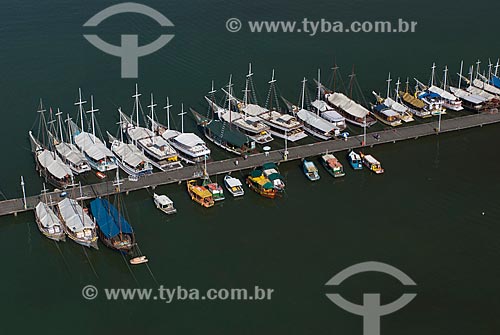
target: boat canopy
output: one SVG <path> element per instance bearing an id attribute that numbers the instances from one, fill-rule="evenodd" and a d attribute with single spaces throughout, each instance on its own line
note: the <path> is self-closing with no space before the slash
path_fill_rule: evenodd
<path id="1" fill-rule="evenodd" d="M 408 112 L 408 108 L 401 104 L 402 103 L 397 102 L 391 98 L 386 98 L 384 102 L 384 104 L 397 112 L 402 113 L 404 113 Z"/>
<path id="2" fill-rule="evenodd" d="M 79 165 L 86 162 L 85 156 L 72 144 L 69 144 L 65 142 L 58 143 L 55 147 L 59 154 L 63 156 L 68 161 L 74 165 L 78 166 Z"/>
<path id="3" fill-rule="evenodd" d="M 181 132 L 174 130 L 170 129 L 166 129 L 161 135 L 165 140 L 170 140 L 175 138 L 182 134 Z"/>
<path id="4" fill-rule="evenodd" d="M 226 179 L 225 180 L 227 184 L 230 188 L 239 187 L 243 186 L 240 180 L 236 178 L 231 177 Z"/>
<path id="5" fill-rule="evenodd" d="M 248 115 L 254 116 L 258 116 L 264 113 L 268 112 L 268 110 L 267 109 L 255 104 L 246 104 L 248 105 L 244 106 L 241 110 Z"/>
<path id="6" fill-rule="evenodd" d="M 69 198 L 65 198 L 64 200 L 60 201 L 57 205 L 62 218 L 69 229 L 74 232 L 79 232 L 85 229 L 94 229 L 95 225 L 94 221 L 84 212 L 82 207 L 74 200 Z"/>
<path id="7" fill-rule="evenodd" d="M 374 106 L 374 109 L 378 112 L 383 114 L 388 117 L 393 117 L 401 115 L 397 112 L 391 109 L 387 106 L 384 104 L 378 104 Z"/>
<path id="8" fill-rule="evenodd" d="M 487 98 L 477 95 L 473 94 L 462 89 L 457 88 L 453 87 L 450 87 L 451 92 L 457 97 L 475 105 L 478 105 L 488 100 Z"/>
<path id="9" fill-rule="evenodd" d="M 75 142 L 79 148 L 85 152 L 89 157 L 96 161 L 104 160 L 107 157 L 113 157 L 112 152 L 103 144 L 101 140 L 92 134 L 86 132 L 82 132 L 73 137 Z"/>
<path id="10" fill-rule="evenodd" d="M 253 170 L 250 172 L 250 176 L 253 178 L 256 178 L 262 176 L 262 171 L 260 170 Z"/>
<path id="11" fill-rule="evenodd" d="M 43 151 L 38 154 L 38 160 L 41 166 L 49 172 L 50 174 L 58 179 L 63 179 L 68 176 L 72 176 L 73 174 L 71 170 L 60 158 L 60 157 L 49 151 L 43 148 Z"/>
<path id="12" fill-rule="evenodd" d="M 500 88 L 500 77 L 493 75 L 491 78 L 490 83 L 494 86 L 498 88 Z"/>
<path id="13" fill-rule="evenodd" d="M 189 147 L 194 147 L 198 145 L 205 145 L 205 142 L 199 137 L 193 133 L 183 133 L 176 137 L 175 136 L 175 141 L 184 146 Z"/>
<path id="14" fill-rule="evenodd" d="M 438 94 L 438 95 L 444 99 L 451 101 L 454 101 L 459 100 L 454 95 L 440 88 L 435 86 L 431 86 L 428 90 L 431 92 Z"/>
<path id="15" fill-rule="evenodd" d="M 423 91 L 422 93 L 418 94 L 418 98 L 421 99 L 429 98 L 430 99 L 434 99 L 442 97 L 438 94 L 430 91 Z"/>
<path id="16" fill-rule="evenodd" d="M 311 112 L 304 109 L 301 109 L 297 114 L 297 115 L 303 122 L 324 133 L 330 133 L 334 132 L 337 127 L 333 124 L 317 115 L 316 114 Z"/>
<path id="17" fill-rule="evenodd" d="M 267 163 L 263 164 L 262 168 L 263 170 L 272 169 L 276 169 L 278 168 L 276 164 L 272 162 Z"/>
<path id="18" fill-rule="evenodd" d="M 116 207 L 112 205 L 109 201 L 101 198 L 97 198 L 90 203 L 92 213 L 96 220 L 97 224 L 99 228 L 106 238 L 112 238 L 122 233 L 130 234 L 133 233 L 132 228 L 122 214 L 120 214 Z"/>
<path id="19" fill-rule="evenodd" d="M 154 133 L 149 129 L 142 127 L 138 127 L 135 126 L 128 128 L 128 134 L 133 141 L 137 141 L 144 138 L 148 138 L 154 136 Z"/>
<path id="20" fill-rule="evenodd" d="M 211 121 L 206 126 L 210 131 L 213 134 L 227 143 L 236 147 L 239 148 L 243 147 L 246 144 L 250 143 L 249 137 L 237 130 L 233 128 L 226 122 L 225 126 L 223 121 Z"/>
<path id="21" fill-rule="evenodd" d="M 127 144 L 117 140 L 115 140 L 112 145 L 113 145 L 113 149 L 116 155 L 120 160 L 125 162 L 128 165 L 132 167 L 136 167 L 143 163 L 147 162 L 148 158 L 142 153 L 142 151 L 132 144 Z"/>
<path id="22" fill-rule="evenodd" d="M 345 120 L 345 119 L 341 114 L 334 110 L 329 110 L 327 111 L 322 113 L 321 116 L 328 121 L 333 122 L 344 122 Z"/>
<path id="23" fill-rule="evenodd" d="M 473 85 L 477 87 L 495 95 L 500 95 L 500 88 L 498 88 L 494 86 L 484 82 L 479 79 L 474 79 L 473 81 Z"/>
<path id="24" fill-rule="evenodd" d="M 280 180 L 284 180 L 283 176 L 282 176 L 278 173 L 271 173 L 268 177 L 269 180 L 271 181 Z"/>
<path id="25" fill-rule="evenodd" d="M 378 165 L 380 164 L 373 156 L 369 155 L 365 155 L 364 158 L 368 163 Z"/>
<path id="26" fill-rule="evenodd" d="M 310 104 L 320 112 L 325 112 L 332 109 L 325 101 L 321 100 L 316 100 L 314 101 Z"/>
<path id="27" fill-rule="evenodd" d="M 422 101 L 418 99 L 409 93 L 407 92 L 400 92 L 401 96 L 402 96 L 403 100 L 417 108 L 421 109 L 425 107 L 425 103 Z"/>
<path id="28" fill-rule="evenodd" d="M 173 201 L 168 197 L 165 195 L 159 195 L 154 199 L 162 206 L 166 206 L 173 205 Z"/>
<path id="29" fill-rule="evenodd" d="M 36 205 L 35 209 L 37 216 L 42 226 L 47 229 L 56 226 L 60 226 L 60 221 L 59 219 L 52 210 L 46 203 L 40 202 Z"/>
<path id="30" fill-rule="evenodd" d="M 313 162 L 306 161 L 304 164 L 308 172 L 313 172 L 318 171 L 316 167 Z"/>
<path id="31" fill-rule="evenodd" d="M 343 110 L 353 116 L 358 118 L 362 118 L 366 117 L 370 112 L 365 108 L 348 97 L 341 93 L 336 92 L 328 95 L 328 101 L 334 106 Z"/>
<path id="32" fill-rule="evenodd" d="M 252 181 L 258 184 L 266 190 L 269 190 L 274 188 L 274 186 L 269 180 L 269 179 L 265 177 L 261 174 L 257 176 L 254 175 L 256 174 L 252 173 L 260 170 L 255 170 L 250 173 L 250 177 Z"/>

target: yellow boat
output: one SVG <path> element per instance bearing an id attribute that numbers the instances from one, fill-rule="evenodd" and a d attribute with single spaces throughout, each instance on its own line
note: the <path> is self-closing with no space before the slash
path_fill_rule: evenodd
<path id="1" fill-rule="evenodd" d="M 207 208 L 214 206 L 214 200 L 211 193 L 204 187 L 198 185 L 196 180 L 191 180 L 187 182 L 187 188 L 188 192 L 191 197 L 192 200 Z"/>
<path id="2" fill-rule="evenodd" d="M 267 178 L 263 174 L 261 170 L 255 170 L 250 173 L 246 180 L 248 187 L 253 190 L 259 194 L 264 197 L 273 199 L 277 196 L 277 191 L 274 187 L 273 183 Z"/>

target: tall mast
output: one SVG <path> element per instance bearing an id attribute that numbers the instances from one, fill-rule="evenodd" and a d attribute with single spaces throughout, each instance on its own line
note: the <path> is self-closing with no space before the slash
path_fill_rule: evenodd
<path id="1" fill-rule="evenodd" d="M 400 81 L 400 77 L 398 77 L 398 79 L 396 83 L 396 101 L 398 101 L 400 96 L 399 95 L 400 86 L 401 82 Z"/>
<path id="2" fill-rule="evenodd" d="M 305 97 L 305 87 L 307 80 L 304 76 L 304 78 L 302 82 L 303 83 L 302 88 L 302 94 L 301 105 L 301 109 L 304 109 Z"/>
<path id="3" fill-rule="evenodd" d="M 246 106 L 250 101 L 248 95 L 250 91 L 249 87 L 250 81 L 251 81 L 253 76 L 252 67 L 252 63 L 249 63 L 249 71 L 247 75 L 246 76 L 247 80 L 246 78 L 245 98 L 244 101 Z"/>
<path id="4" fill-rule="evenodd" d="M 208 93 L 211 95 L 212 103 L 211 109 L 212 111 L 212 121 L 215 117 L 214 113 L 215 105 L 215 93 L 217 92 L 214 87 L 214 82 L 212 79 L 211 86 L 211 91 Z"/>
<path id="5" fill-rule="evenodd" d="M 444 71 L 444 85 L 443 89 L 446 90 L 447 84 L 447 80 L 448 68 L 446 64 Z"/>
<path id="6" fill-rule="evenodd" d="M 273 97 L 271 96 L 273 92 L 276 96 L 275 85 L 276 81 L 275 76 L 275 71 L 273 68 L 272 72 L 272 76 L 270 81 L 268 82 L 270 86 L 269 89 L 268 97 L 269 105 L 269 114 L 271 117 L 272 113 L 272 101 Z M 276 107 L 278 107 L 277 105 Z"/>
<path id="7" fill-rule="evenodd" d="M 177 115 L 181 116 L 181 133 L 184 133 L 184 116 L 186 113 L 184 111 L 184 105 L 185 104 L 181 103 L 181 113 Z"/>
<path id="8" fill-rule="evenodd" d="M 232 96 L 232 85 L 233 87 L 232 80 L 232 75 L 231 73 L 229 80 L 229 82 L 227 86 L 228 90 L 228 108 L 230 124 L 232 123 L 232 110 L 231 106 Z M 245 119 L 246 117 L 246 112 L 245 114 Z"/>
<path id="9" fill-rule="evenodd" d="M 84 116 L 84 110 L 83 105 L 88 102 L 82 100 L 82 95 L 81 88 L 79 88 L 79 99 L 77 103 L 74 104 L 79 106 L 79 112 L 81 124 L 81 130 L 83 133 L 84 129 L 84 120 L 83 122 Z"/>
<path id="10" fill-rule="evenodd" d="M 493 64 L 491 63 L 491 59 L 488 59 L 489 64 L 488 65 L 488 82 L 491 82 L 491 77 Z"/>
<path id="11" fill-rule="evenodd" d="M 45 145 L 45 129 L 47 125 L 46 126 L 45 114 L 44 114 L 46 111 L 43 106 L 43 102 L 41 98 L 40 101 L 40 106 L 37 112 L 40 113 L 40 123 L 38 133 L 38 138 L 40 141 L 40 131 L 42 131 L 42 144 Z"/>
<path id="12" fill-rule="evenodd" d="M 69 142 L 71 145 L 73 142 L 73 138 L 70 127 L 70 121 L 72 120 L 69 114 L 69 112 L 67 115 L 67 119 L 65 121 L 67 122 L 68 126 Z"/>
<path id="13" fill-rule="evenodd" d="M 458 87 L 460 90 L 461 86 L 462 79 L 463 67 L 463 61 L 462 59 L 460 66 L 459 82 Z"/>
<path id="14" fill-rule="evenodd" d="M 495 68 L 494 76 L 497 77 L 498 73 L 498 69 L 500 66 L 500 59 L 497 59 L 497 62 L 494 68 Z"/>
<path id="15" fill-rule="evenodd" d="M 93 141 L 95 145 L 95 117 L 94 113 L 99 111 L 99 109 L 94 109 L 93 99 L 93 95 L 91 95 L 91 110 L 87 111 L 87 113 L 91 113 L 91 121 L 92 129 Z"/>
<path id="16" fill-rule="evenodd" d="M 475 66 L 471 65 L 469 75 L 470 73 L 470 85 L 472 85 L 473 79 L 474 67 Z"/>
<path id="17" fill-rule="evenodd" d="M 132 97 L 135 99 L 135 103 L 136 121 L 136 125 L 138 128 L 139 124 L 139 98 L 141 95 L 138 91 L 138 85 L 136 82 L 135 89 L 135 93 Z"/>
<path id="18" fill-rule="evenodd" d="M 436 66 L 434 62 L 431 68 L 432 72 L 431 73 L 431 85 L 429 86 L 434 86 L 434 82 L 435 72 Z"/>
<path id="19" fill-rule="evenodd" d="M 386 98 L 389 98 L 390 96 L 390 85 L 392 81 L 391 76 L 391 74 L 390 71 L 388 76 L 387 83 L 387 93 Z"/>
<path id="20" fill-rule="evenodd" d="M 406 84 L 406 93 L 409 93 L 409 77 L 407 77 Z"/>
<path id="21" fill-rule="evenodd" d="M 170 104 L 169 97 L 167 97 L 166 100 L 166 106 L 164 108 L 166 111 L 167 125 L 167 129 L 170 130 L 170 108 L 173 106 Z"/>
<path id="22" fill-rule="evenodd" d="M 317 96 L 317 100 L 321 100 L 321 71 L 319 67 L 318 70 L 318 79 Z"/>
<path id="23" fill-rule="evenodd" d="M 330 68 L 333 70 L 333 90 L 335 93 L 336 89 L 336 79 L 337 71 L 339 68 L 336 63 L 335 61 L 334 67 Z"/>
<path id="24" fill-rule="evenodd" d="M 158 105 L 154 103 L 153 93 L 151 93 L 151 104 L 147 107 L 150 108 L 151 126 L 151 132 L 154 132 L 154 108 Z"/>
<path id="25" fill-rule="evenodd" d="M 478 58 L 478 61 L 476 63 L 477 67 L 476 72 L 476 79 L 478 78 L 480 70 L 480 66 L 481 62 Z"/>
<path id="26" fill-rule="evenodd" d="M 62 126 L 62 121 L 61 117 L 62 113 L 58 107 L 56 115 L 57 117 L 59 129 L 60 137 L 60 141 L 63 142 L 64 142 Z"/>

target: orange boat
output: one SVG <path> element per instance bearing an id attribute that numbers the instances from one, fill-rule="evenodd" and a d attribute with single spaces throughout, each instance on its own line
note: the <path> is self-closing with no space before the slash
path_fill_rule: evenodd
<path id="1" fill-rule="evenodd" d="M 191 180 L 187 182 L 187 188 L 188 192 L 191 197 L 192 200 L 207 208 L 214 206 L 214 200 L 212 195 L 209 190 L 208 190 L 204 187 L 198 185 L 196 180 Z"/>
<path id="2" fill-rule="evenodd" d="M 274 187 L 273 183 L 267 178 L 263 174 L 262 170 L 253 170 L 247 178 L 246 180 L 248 187 L 262 196 L 271 199 L 275 198 L 278 192 Z"/>

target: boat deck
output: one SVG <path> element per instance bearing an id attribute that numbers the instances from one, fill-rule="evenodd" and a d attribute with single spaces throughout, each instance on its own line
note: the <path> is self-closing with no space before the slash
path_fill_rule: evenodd
<path id="1" fill-rule="evenodd" d="M 202 170 L 201 166 L 187 166 L 181 169 L 155 173 L 142 177 L 137 181 L 124 180 L 120 188 L 121 192 L 127 192 L 168 184 L 176 183 L 200 177 Z M 277 150 L 266 153 L 261 153 L 250 155 L 245 159 L 240 157 L 207 163 L 208 170 L 214 175 L 221 174 L 258 167 L 267 162 L 284 162 L 283 150 Z M 301 159 L 307 157 L 319 155 L 328 152 L 335 152 L 363 147 L 363 136 L 359 135 L 340 140 L 325 141 L 288 148 L 288 161 Z M 366 138 L 366 146 L 371 146 L 418 138 L 423 136 L 436 135 L 437 121 L 420 124 L 397 129 L 393 129 L 377 132 L 377 139 L 369 133 Z M 487 113 L 481 113 L 441 121 L 441 133 L 444 133 L 486 125 L 500 123 L 500 113 L 491 114 Z M 19 213 L 33 209 L 41 198 L 40 195 L 27 197 L 27 205 L 25 209 L 22 198 L 0 201 L 0 216 Z M 112 181 L 88 185 L 82 186 L 82 192 L 84 200 L 117 193 Z M 47 193 L 47 197 L 51 197 L 55 202 L 60 200 L 60 192 Z M 80 194 L 79 187 L 67 190 L 70 197 L 74 193 L 77 198 Z M 35 189 L 39 189 L 38 184 Z"/>

